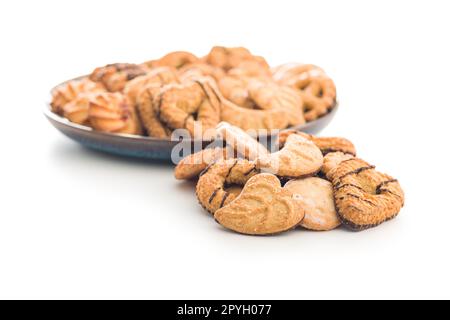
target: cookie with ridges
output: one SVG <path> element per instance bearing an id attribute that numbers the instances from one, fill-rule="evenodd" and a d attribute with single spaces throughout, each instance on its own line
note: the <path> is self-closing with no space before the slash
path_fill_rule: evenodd
<path id="1" fill-rule="evenodd" d="M 217 210 L 234 200 L 236 196 L 236 192 L 231 193 L 227 191 L 227 187 L 232 186 L 242 186 L 253 176 L 258 173 L 254 163 L 243 159 L 230 159 L 228 160 L 220 160 L 207 167 L 201 174 L 196 187 L 196 195 L 202 207 L 212 214 Z"/>
<path id="2" fill-rule="evenodd" d="M 270 235 L 280 233 L 292 229 L 298 225 L 304 217 L 304 210 L 296 203 L 290 191 L 282 187 L 279 179 L 274 175 L 265 173 L 261 173 L 248 180 L 239 196 L 233 201 L 215 212 L 214 216 L 217 222 L 226 228 L 242 234 L 255 235 Z"/>
<path id="3" fill-rule="evenodd" d="M 69 81 L 60 85 L 53 89 L 51 93 L 52 95 L 51 108 L 53 112 L 63 116 L 63 109 L 66 104 L 76 99 L 80 95 L 85 93 L 96 92 L 101 92 L 106 91 L 104 87 L 101 83 L 94 82 L 87 78 L 83 78 L 81 79 Z"/>
<path id="4" fill-rule="evenodd" d="M 65 118 L 74 123 L 84 125 L 88 125 L 88 119 L 89 115 L 88 114 L 89 110 L 90 98 L 90 94 L 86 93 L 80 95 L 76 98 L 63 106 L 63 114 Z"/>
<path id="5" fill-rule="evenodd" d="M 404 203 L 404 194 L 398 181 L 390 176 L 376 171 L 375 167 L 361 159 L 357 158 L 353 158 L 342 161 L 327 173 L 327 178 L 333 183 L 335 204 L 340 219 L 344 225 L 353 230 L 358 231 L 374 227 L 397 216 Z"/>
<path id="6" fill-rule="evenodd" d="M 307 177 L 309 178 L 291 180 L 286 183 L 284 188 L 293 193 L 293 197 L 305 211 L 305 216 L 300 225 L 306 229 L 318 231 L 327 231 L 337 228 L 341 223 L 337 215 L 334 202 L 333 191 L 333 186 L 329 181 L 316 177 Z"/>
<path id="7" fill-rule="evenodd" d="M 321 169 L 323 162 L 323 156 L 321 151 L 313 142 L 298 134 L 293 134 L 288 137 L 282 149 L 267 156 L 258 158 L 256 161 L 258 169 L 275 174 L 282 177 L 303 177 L 315 174 Z"/>
<path id="8" fill-rule="evenodd" d="M 88 120 L 90 124 L 95 130 L 112 133 L 121 133 L 137 135 L 142 134 L 142 129 L 138 118 L 130 104 L 123 94 L 117 92 L 115 93 L 106 92 L 97 94 L 91 96 L 89 101 Z"/>

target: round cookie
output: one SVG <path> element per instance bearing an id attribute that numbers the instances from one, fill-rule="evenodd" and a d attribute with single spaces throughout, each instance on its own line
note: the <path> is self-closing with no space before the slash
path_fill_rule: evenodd
<path id="1" fill-rule="evenodd" d="M 310 178 L 290 180 L 285 184 L 284 188 L 292 193 L 294 198 L 305 211 L 305 216 L 300 225 L 306 229 L 318 231 L 326 231 L 334 229 L 341 224 L 336 212 L 333 195 L 333 186 L 329 181 L 316 177 L 308 177 Z"/>
<path id="2" fill-rule="evenodd" d="M 345 226 L 353 230 L 358 231 L 374 227 L 397 216 L 404 203 L 404 194 L 397 180 L 385 174 L 376 171 L 374 167 L 363 160 L 358 158 L 352 158 L 341 161 L 327 173 L 327 178 L 333 183 L 335 204 L 340 219 Z"/>

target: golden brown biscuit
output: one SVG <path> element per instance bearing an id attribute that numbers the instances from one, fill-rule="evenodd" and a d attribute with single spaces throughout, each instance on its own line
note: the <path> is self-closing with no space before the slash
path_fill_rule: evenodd
<path id="1" fill-rule="evenodd" d="M 143 126 L 147 132 L 150 137 L 161 138 L 167 138 L 171 136 L 172 130 L 168 128 L 165 124 L 161 122 L 158 115 L 159 109 L 161 102 L 161 98 L 164 90 L 166 90 L 171 86 L 162 87 L 159 85 L 155 85 L 149 84 L 141 90 L 136 100 L 136 108 L 140 117 Z"/>
<path id="2" fill-rule="evenodd" d="M 279 85 L 270 80 L 259 78 L 238 77 L 234 76 L 228 76 L 221 79 L 218 85 L 222 95 L 225 99 L 230 101 L 243 109 L 240 116 L 237 112 L 230 112 L 230 117 L 249 116 L 255 117 L 252 113 L 245 110 L 246 109 L 264 110 L 268 112 L 277 114 L 279 118 L 284 120 L 283 127 L 278 127 L 278 129 L 288 126 L 300 125 L 305 123 L 303 112 L 303 102 L 299 94 L 293 89 L 289 87 Z M 228 122 L 236 120 L 224 118 Z M 255 121 L 259 117 L 252 119 L 248 121 Z M 225 105 L 225 113 L 229 107 Z M 279 115 L 284 113 L 284 117 Z M 226 113 L 223 117 L 228 117 Z M 279 113 L 275 110 L 281 110 Z M 263 127 L 257 129 L 266 129 Z M 259 113 L 264 116 L 262 112 Z"/>
<path id="3" fill-rule="evenodd" d="M 233 68 L 237 67 L 245 61 L 256 61 L 263 65 L 268 65 L 262 57 L 252 55 L 248 49 L 241 47 L 230 48 L 219 46 L 215 46 L 204 59 L 207 63 L 221 68 L 227 71 Z"/>
<path id="4" fill-rule="evenodd" d="M 325 176 L 334 168 L 340 164 L 343 160 L 344 161 L 355 158 L 354 157 L 354 156 L 350 154 L 341 152 L 331 152 L 333 153 L 328 153 L 324 158 L 324 162 L 321 171 Z"/>
<path id="5" fill-rule="evenodd" d="M 193 54 L 189 52 L 183 51 L 176 51 L 167 54 L 161 58 L 157 60 L 152 60 L 145 63 L 149 68 L 162 67 L 171 67 L 179 69 L 186 65 L 200 61 L 198 60 L 200 59 Z"/>
<path id="6" fill-rule="evenodd" d="M 254 57 L 250 60 L 245 60 L 240 63 L 235 68 L 228 70 L 228 75 L 232 76 L 243 77 L 252 77 L 261 78 L 272 79 L 272 76 L 270 68 L 266 61 L 262 58 L 258 57 Z"/>
<path id="7" fill-rule="evenodd" d="M 312 175 L 316 173 L 321 169 L 323 162 L 323 156 L 319 148 L 311 141 L 300 135 L 294 134 L 288 137 L 284 146 L 281 150 L 264 157 L 260 157 L 256 161 L 258 169 L 272 173 L 282 177 L 302 177 Z"/>
<path id="8" fill-rule="evenodd" d="M 239 233 L 251 235 L 268 235 L 280 233 L 294 228 L 301 222 L 304 216 L 304 210 L 296 204 L 291 192 L 281 187 L 280 179 L 271 174 L 263 173 L 254 176 L 247 182 L 239 196 L 233 201 L 215 212 L 214 217 L 224 227 Z"/>
<path id="9" fill-rule="evenodd" d="M 53 112 L 62 115 L 64 106 L 68 103 L 76 99 L 80 95 L 84 93 L 95 92 L 99 92 L 106 91 L 102 84 L 98 83 L 92 81 L 87 78 L 81 78 L 83 79 L 69 81 L 54 88 L 51 93 L 52 95 L 51 108 Z"/>
<path id="10" fill-rule="evenodd" d="M 224 98 L 222 100 L 221 121 L 225 121 L 246 131 L 263 129 L 271 131 L 272 130 L 283 129 L 289 126 L 289 116 L 287 111 L 282 109 L 276 109 L 262 110 L 242 108 L 228 100 Z"/>
<path id="11" fill-rule="evenodd" d="M 301 135 L 310 140 L 319 147 L 324 155 L 334 152 L 341 152 L 355 156 L 356 154 L 356 149 L 352 142 L 347 139 L 339 137 L 319 137 L 307 134 L 297 130 L 284 130 L 279 133 L 278 138 L 278 144 L 281 148 L 283 146 L 288 136 L 292 134 L 297 134 Z"/>
<path id="12" fill-rule="evenodd" d="M 241 129 L 237 127 L 225 122 L 220 122 L 216 128 L 217 133 L 226 143 L 230 148 L 236 151 L 245 158 L 250 160 L 254 160 L 258 157 L 270 154 L 266 147 L 261 144 L 254 138 Z"/>
<path id="13" fill-rule="evenodd" d="M 326 74 L 323 70 L 317 66 L 312 64 L 294 63 L 286 63 L 273 68 L 272 69 L 272 75 L 274 80 L 281 83 L 287 83 L 292 79 L 298 77 L 298 75 L 304 74 L 311 71 Z"/>
<path id="14" fill-rule="evenodd" d="M 127 82 L 135 78 L 146 74 L 148 70 L 144 65 L 131 64 L 125 63 L 116 63 L 97 68 L 93 71 L 89 77 L 93 81 L 102 83 L 108 91 L 113 92 L 123 91 Z"/>
<path id="15" fill-rule="evenodd" d="M 196 134 L 200 133 L 203 135 L 209 130 L 214 129 L 220 120 L 220 112 L 221 108 L 219 98 L 216 94 L 210 83 L 210 78 L 199 78 L 197 80 L 177 86 L 174 86 L 164 92 L 161 97 L 161 102 L 159 110 L 160 119 L 171 129 L 187 129 L 192 137 Z M 202 132 L 197 132 L 198 127 Z M 210 133 L 211 137 L 216 134 Z M 209 137 L 202 136 L 207 140 Z"/>
<path id="16" fill-rule="evenodd" d="M 182 82 L 188 81 L 200 77 L 208 76 L 213 78 L 216 81 L 218 81 L 225 76 L 224 70 L 218 67 L 213 66 L 203 62 L 197 62 L 188 64 L 179 69 L 179 77 Z"/>
<path id="17" fill-rule="evenodd" d="M 278 83 L 296 88 L 303 99 L 305 111 L 305 118 L 308 122 L 314 120 L 321 116 L 325 115 L 328 111 L 334 107 L 336 103 L 336 88 L 333 81 L 325 74 L 323 70 L 314 65 L 302 64 L 297 64 L 286 64 L 278 67 L 273 70 L 273 77 Z"/>
<path id="18" fill-rule="evenodd" d="M 327 173 L 327 178 L 333 183 L 335 204 L 339 216 L 343 224 L 353 230 L 358 231 L 373 227 L 396 217 L 404 203 L 404 194 L 397 180 L 385 174 L 376 171 L 375 167 L 358 158 L 352 158 L 347 160 L 342 161 Z"/>
<path id="19" fill-rule="evenodd" d="M 64 105 L 63 110 L 63 114 L 65 118 L 74 123 L 85 125 L 88 125 L 88 114 L 91 96 L 85 93 L 79 95 L 75 99 Z"/>
<path id="20" fill-rule="evenodd" d="M 336 212 L 334 201 L 332 184 L 327 180 L 316 177 L 309 177 L 309 178 L 290 180 L 285 184 L 284 188 L 292 193 L 294 198 L 305 211 L 305 216 L 300 225 L 307 229 L 319 231 L 328 231 L 336 228 L 341 224 Z"/>
<path id="21" fill-rule="evenodd" d="M 201 174 L 196 187 L 196 195 L 201 205 L 209 212 L 213 214 L 217 210 L 234 200 L 236 196 L 236 192 L 228 192 L 226 187 L 235 185 L 242 186 L 253 176 L 258 173 L 254 163 L 243 159 L 230 159 L 228 160 L 220 160 L 206 168 Z"/>
<path id="22" fill-rule="evenodd" d="M 175 168 L 174 173 L 176 179 L 182 180 L 186 180 L 195 178 L 199 176 L 201 172 L 207 168 L 211 164 L 219 160 L 228 158 L 228 150 L 225 148 L 218 147 L 214 148 L 208 148 L 187 156 L 180 161 Z"/>
<path id="23" fill-rule="evenodd" d="M 138 135 L 143 133 L 138 119 L 134 111 L 134 109 L 123 94 L 119 93 L 113 93 L 105 92 L 103 93 L 99 93 L 91 96 L 89 103 L 88 120 L 91 126 L 96 130 L 113 133 L 122 133 Z"/>
<path id="24" fill-rule="evenodd" d="M 305 123 L 305 120 L 303 112 L 303 101 L 298 92 L 289 87 L 278 85 L 274 83 L 261 81 L 254 79 L 248 83 L 249 98 L 261 109 L 277 109 L 284 110 L 288 116 L 289 126 L 297 126 Z"/>
<path id="25" fill-rule="evenodd" d="M 170 67 L 159 67 L 151 70 L 145 75 L 136 78 L 132 80 L 127 83 L 124 89 L 124 93 L 128 98 L 133 105 L 136 105 L 138 96 L 141 90 L 148 86 L 157 86 L 161 87 L 164 85 L 171 83 L 178 83 L 179 81 L 176 70 Z"/>

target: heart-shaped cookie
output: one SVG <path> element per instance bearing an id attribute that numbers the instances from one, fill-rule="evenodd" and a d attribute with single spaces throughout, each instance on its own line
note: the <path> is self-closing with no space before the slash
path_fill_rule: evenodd
<path id="1" fill-rule="evenodd" d="M 258 169 L 275 174 L 282 177 L 301 177 L 311 175 L 317 173 L 323 165 L 323 156 L 321 151 L 313 142 L 299 134 L 293 134 L 288 137 L 284 146 L 280 151 L 261 157 L 256 160 Z"/>
<path id="2" fill-rule="evenodd" d="M 267 173 L 263 173 L 254 176 L 246 183 L 240 195 L 233 201 L 227 205 L 216 211 L 214 217 L 224 227 L 239 233 L 253 235 L 265 235 L 276 234 L 296 227 L 301 222 L 305 215 L 304 211 L 296 202 L 292 197 L 292 193 L 282 187 L 279 179 L 274 175 Z"/>

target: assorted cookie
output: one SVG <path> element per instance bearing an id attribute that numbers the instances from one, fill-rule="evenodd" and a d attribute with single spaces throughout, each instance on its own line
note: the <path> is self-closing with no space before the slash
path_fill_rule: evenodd
<path id="1" fill-rule="evenodd" d="M 207 140 L 213 137 L 215 133 L 210 131 L 221 121 L 225 121 L 244 130 L 267 130 L 282 129 L 303 124 L 321 117 L 331 110 L 336 104 L 336 90 L 333 82 L 322 69 L 312 65 L 288 64 L 272 68 L 263 57 L 252 54 L 248 49 L 241 47 L 231 48 L 216 46 L 204 57 L 199 57 L 189 52 L 183 51 L 171 52 L 162 57 L 139 64 L 123 63 L 110 64 L 97 68 L 88 76 L 60 85 L 52 91 L 51 110 L 75 123 L 91 127 L 96 130 L 112 133 L 123 133 L 169 139 L 174 130 L 185 129 L 192 136 L 200 137 Z M 115 100 L 122 96 L 139 125 L 130 126 L 125 130 L 113 130 L 107 125 L 98 125 L 98 110 L 93 112 L 88 111 L 91 105 L 92 93 L 115 94 Z"/>
<path id="2" fill-rule="evenodd" d="M 177 179 L 197 179 L 196 194 L 199 202 L 223 227 L 242 234 L 255 235 L 272 235 L 300 227 L 317 231 L 332 230 L 342 225 L 352 230 L 362 230 L 374 227 L 397 216 L 404 203 L 404 194 L 397 179 L 377 171 L 374 166 L 357 157 L 355 147 L 351 141 L 338 137 L 317 137 L 287 128 L 318 119 L 332 110 L 336 104 L 336 88 L 333 81 L 320 67 L 310 64 L 291 63 L 272 68 L 263 57 L 252 54 L 248 49 L 240 47 L 230 48 L 216 46 L 204 58 L 185 51 L 172 52 L 160 58 L 140 64 L 118 63 L 96 68 L 90 75 L 61 84 L 52 90 L 51 111 L 74 123 L 107 133 L 139 135 L 169 139 L 175 130 L 183 129 L 192 137 L 220 143 L 183 158 L 176 166 L 174 174 Z M 255 138 L 261 129 L 272 131 L 265 135 L 276 139 L 275 150 L 270 151 Z"/>
<path id="3" fill-rule="evenodd" d="M 397 216 L 404 203 L 404 194 L 397 180 L 385 174 L 375 171 L 375 167 L 357 157 L 354 145 L 348 139 L 335 137 L 318 137 L 290 130 L 281 131 L 278 136 L 278 145 L 281 149 L 275 152 L 269 152 L 255 139 L 240 129 L 226 123 L 221 123 L 216 129 L 220 133 L 216 138 L 222 140 L 226 146 L 205 149 L 182 159 L 175 168 L 175 178 L 180 179 L 197 179 L 196 194 L 199 202 L 223 227 L 242 234 L 255 235 L 272 235 L 299 227 L 316 231 L 330 231 L 342 225 L 352 230 L 358 231 L 374 227 Z"/>

